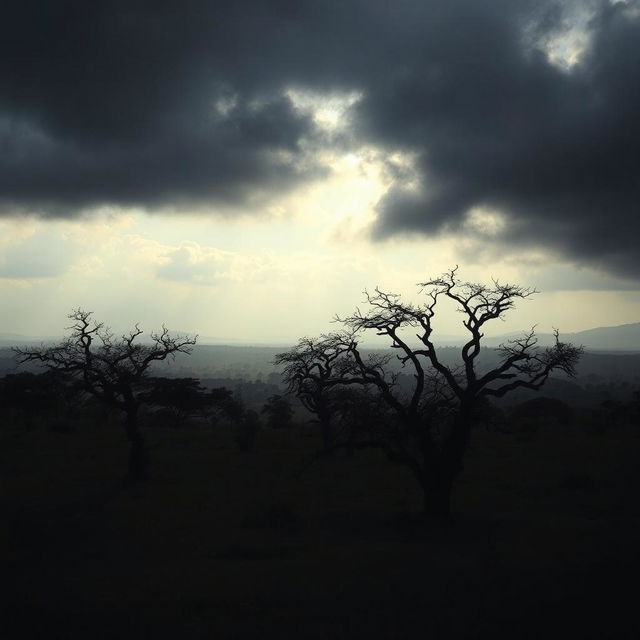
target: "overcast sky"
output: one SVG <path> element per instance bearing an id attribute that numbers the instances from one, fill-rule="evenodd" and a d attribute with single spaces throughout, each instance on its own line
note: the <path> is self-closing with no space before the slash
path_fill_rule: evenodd
<path id="1" fill-rule="evenodd" d="M 0 31 L 0 332 L 46 335 L 62 333 L 70 308 L 81 306 L 120 331 L 139 321 L 146 330 L 165 323 L 171 328 L 229 340 L 276 343 L 330 329 L 334 313 L 347 313 L 362 300 L 361 290 L 378 286 L 418 299 L 416 284 L 459 263 L 461 277 L 472 280 L 500 279 L 538 287 L 543 293 L 524 303 L 496 333 L 528 328 L 575 330 L 640 321 L 640 2 L 601 0 L 315 0 L 136 2 L 21 2 L 6 3 Z M 461 333 L 460 316 L 443 309 L 441 331 Z"/>

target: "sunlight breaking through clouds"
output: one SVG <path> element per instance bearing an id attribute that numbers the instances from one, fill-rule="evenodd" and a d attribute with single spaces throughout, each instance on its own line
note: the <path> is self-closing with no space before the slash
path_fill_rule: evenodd
<path id="1" fill-rule="evenodd" d="M 351 122 L 353 107 L 362 99 L 364 94 L 359 91 L 323 94 L 302 88 L 288 88 L 283 94 L 290 99 L 297 110 L 312 117 L 313 121 L 319 129 L 329 132 L 344 131 Z"/>
<path id="2" fill-rule="evenodd" d="M 564 7 L 563 19 L 554 30 L 546 33 L 535 43 L 546 55 L 549 62 L 556 67 L 569 72 L 575 65 L 579 64 L 590 43 L 591 37 L 589 25 L 597 10 L 596 2 L 585 2 L 581 3 L 569 3 Z"/>
<path id="3" fill-rule="evenodd" d="M 503 233 L 508 223 L 508 219 L 502 212 L 479 207 L 469 210 L 465 224 L 465 228 L 469 234 L 474 235 L 478 234 L 485 237 L 498 237 Z"/>
<path id="4" fill-rule="evenodd" d="M 582 62 L 584 57 L 592 43 L 593 35 L 593 22 L 609 7 L 622 12 L 630 19 L 638 19 L 640 15 L 640 2 L 636 0 L 571 0 L 552 6 L 548 15 L 542 17 L 541 24 L 535 21 L 529 24 L 524 31 L 525 40 L 529 46 L 544 52 L 549 63 L 559 69 L 569 72 Z"/>

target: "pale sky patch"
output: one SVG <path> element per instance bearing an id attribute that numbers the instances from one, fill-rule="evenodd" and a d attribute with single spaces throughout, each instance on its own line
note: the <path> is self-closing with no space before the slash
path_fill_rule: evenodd
<path id="1" fill-rule="evenodd" d="M 351 241 L 329 243 L 320 232 L 324 224 L 310 215 L 262 226 L 222 219 L 160 217 L 131 213 L 112 220 L 64 222 L 54 238 L 56 244 L 64 236 L 76 249 L 71 266 L 46 279 L 23 278 L 19 288 L 14 281 L 0 280 L 0 290 L 4 303 L 0 312 L 0 331 L 37 335 L 62 334 L 69 311 L 77 305 L 94 311 L 117 331 L 124 331 L 138 321 L 147 329 L 158 328 L 163 322 L 173 329 L 217 338 L 253 342 L 290 342 L 302 335 L 312 335 L 337 328 L 330 323 L 335 313 L 345 315 L 363 301 L 362 290 L 379 286 L 418 302 L 420 298 L 415 284 L 454 265 L 459 256 L 452 239 L 391 241 L 380 244 Z M 595 275 L 582 269 L 578 291 L 552 291 L 552 285 L 554 265 L 503 261 L 489 264 L 461 264 L 460 273 L 465 279 L 487 281 L 491 276 L 544 289 L 540 295 L 521 304 L 505 323 L 496 323 L 495 333 L 522 330 L 538 323 L 542 332 L 558 326 L 565 331 L 636 321 L 640 316 L 640 298 L 637 291 L 602 291 L 602 280 L 594 290 L 588 289 Z M 13 247 L 50 234 L 57 224 L 40 221 L 4 220 L 4 227 L 17 239 Z M 437 324 L 438 330 L 449 335 L 463 333 L 459 316 L 443 305 Z M 564 264 L 562 276 L 567 282 L 576 269 Z M 316 202 L 316 214 L 323 208 Z"/>
<path id="2" fill-rule="evenodd" d="M 598 11 L 601 4 L 598 0 L 584 0 L 577 2 L 568 2 L 561 4 L 562 19 L 557 22 L 553 29 L 545 30 L 542 35 L 536 35 L 535 23 L 525 30 L 525 39 L 530 41 L 530 45 L 544 53 L 549 63 L 561 70 L 568 71 L 580 63 L 591 41 L 590 22 Z M 534 27 L 533 34 L 530 27 Z"/>
<path id="3" fill-rule="evenodd" d="M 305 89 L 292 87 L 285 90 L 284 95 L 290 99 L 296 109 L 305 114 L 310 115 L 318 128 L 330 132 L 334 132 L 346 129 L 351 122 L 351 112 L 353 108 L 363 97 L 362 92 L 355 91 L 326 94 L 322 94 Z"/>

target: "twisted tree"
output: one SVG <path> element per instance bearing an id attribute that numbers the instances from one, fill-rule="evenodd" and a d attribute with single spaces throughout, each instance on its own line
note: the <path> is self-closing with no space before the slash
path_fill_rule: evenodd
<path id="1" fill-rule="evenodd" d="M 346 369 L 349 365 L 346 359 L 349 350 L 335 340 L 333 336 L 321 336 L 317 339 L 302 337 L 296 346 L 289 351 L 278 354 L 275 359 L 275 364 L 283 367 L 282 377 L 287 386 L 289 392 L 295 394 L 307 410 L 315 415 L 320 425 L 324 449 L 328 450 L 333 444 L 333 421 L 337 408 L 335 393 L 335 387 L 343 382 Z"/>
<path id="2" fill-rule="evenodd" d="M 143 332 L 138 325 L 128 334 L 117 337 L 103 324 L 92 320 L 92 312 L 76 308 L 68 317 L 73 323 L 67 328 L 71 333 L 58 345 L 33 348 L 15 348 L 19 363 L 36 362 L 49 369 L 69 374 L 80 381 L 84 390 L 102 401 L 119 409 L 124 415 L 125 432 L 130 443 L 129 475 L 132 480 L 139 480 L 145 477 L 148 464 L 148 455 L 138 423 L 138 410 L 143 400 L 141 396 L 148 371 L 153 362 L 161 361 L 178 353 L 190 354 L 197 337 L 172 336 L 164 325 L 161 332 L 150 334 L 150 343 L 144 344 L 137 341 Z"/>
<path id="3" fill-rule="evenodd" d="M 367 310 L 357 309 L 351 316 L 335 319 L 345 325 L 345 330 L 322 337 L 320 353 L 309 353 L 303 365 L 289 371 L 289 384 L 301 398 L 308 394 L 308 388 L 321 382 L 324 389 L 344 385 L 358 385 L 375 389 L 387 412 L 379 410 L 369 438 L 361 440 L 355 447 L 381 447 L 389 458 L 409 466 L 423 489 L 425 513 L 446 517 L 450 512 L 450 500 L 453 483 L 462 470 L 462 460 L 468 445 L 472 427 L 488 398 L 502 396 L 517 388 L 540 389 L 554 370 L 573 376 L 583 348 L 561 342 L 556 330 L 554 347 L 539 349 L 534 330 L 499 347 L 499 364 L 488 371 L 480 371 L 478 363 L 485 324 L 504 316 L 517 302 L 534 294 L 535 290 L 495 281 L 490 285 L 459 281 L 456 268 L 419 285 L 426 301 L 419 305 L 403 302 L 399 295 L 375 289 L 373 294 L 365 293 Z M 453 367 L 443 362 L 432 340 L 433 323 L 437 302 L 444 298 L 452 301 L 463 316 L 463 325 L 468 333 L 468 339 L 461 349 L 461 365 Z M 359 347 L 361 336 L 369 331 L 387 337 L 391 348 L 398 351 L 402 373 L 410 372 L 411 376 L 401 376 L 390 370 L 390 356 L 386 354 L 364 354 Z M 299 348 L 278 357 L 280 362 L 298 362 Z M 340 354 L 334 359 L 341 364 L 328 370 L 325 364 L 327 354 Z"/>

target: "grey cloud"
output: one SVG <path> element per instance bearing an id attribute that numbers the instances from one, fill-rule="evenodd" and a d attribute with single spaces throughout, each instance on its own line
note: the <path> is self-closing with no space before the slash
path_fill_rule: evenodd
<path id="1" fill-rule="evenodd" d="M 495 240 L 506 250 L 528 245 L 546 246 L 580 262 L 637 277 L 640 271 L 640 257 L 636 240 L 640 227 L 638 204 L 640 200 L 639 160 L 640 136 L 640 83 L 636 77 L 640 62 L 640 21 L 632 6 L 602 3 L 590 26 L 592 41 L 580 64 L 568 71 L 552 66 L 541 53 L 526 50 L 500 17 L 480 34 L 461 32 L 460 45 L 467 53 L 454 55 L 442 38 L 419 74 L 400 80 L 377 96 L 370 94 L 362 109 L 373 135 L 381 132 L 390 143 L 403 143 L 423 152 L 418 163 L 424 182 L 422 193 L 404 193 L 400 187 L 391 190 L 379 205 L 380 217 L 375 231 L 377 238 L 400 233 L 461 232 L 469 211 L 475 207 L 493 208 L 506 214 L 511 224 L 506 226 L 504 237 Z M 438 73 L 439 64 L 447 73 Z"/>
<path id="2" fill-rule="evenodd" d="M 350 135 L 355 142 L 415 153 L 422 190 L 406 192 L 401 177 L 380 204 L 376 238 L 402 233 L 461 233 L 470 208 L 497 208 L 511 220 L 503 236 L 485 240 L 507 247 L 545 246 L 576 261 L 635 277 L 640 273 L 640 257 L 635 240 L 640 230 L 639 203 L 640 93 L 640 23 L 638 2 L 523 0 L 395 0 L 220 2 L 202 0 L 178 3 L 108 2 L 13 2 L 4 13 L 0 33 L 0 207 L 4 213 L 37 212 L 44 216 L 75 215 L 84 208 L 102 204 L 135 205 L 152 209 L 245 204 L 323 175 L 308 150 L 323 143 L 308 116 L 295 110 L 282 91 L 291 86 L 316 91 L 362 91 Z M 553 66 L 540 49 L 569 27 L 574 14 L 591 7 L 590 44 L 579 64 L 568 70 Z M 230 108 L 216 115 L 215 106 L 221 98 Z"/>
<path id="3" fill-rule="evenodd" d="M 576 269 L 566 265 L 549 267 L 538 269 L 531 269 L 531 276 L 532 286 L 536 287 L 542 292 L 567 291 L 638 291 L 637 281 L 611 276 L 588 269 Z"/>

